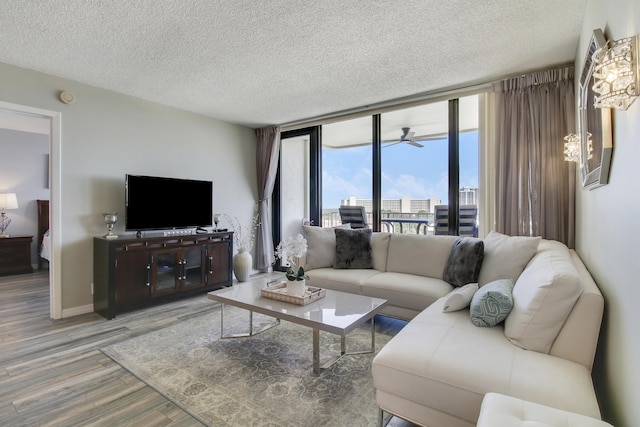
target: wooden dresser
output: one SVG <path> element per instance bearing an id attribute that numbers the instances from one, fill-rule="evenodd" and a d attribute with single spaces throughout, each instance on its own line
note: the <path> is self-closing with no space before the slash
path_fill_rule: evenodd
<path id="1" fill-rule="evenodd" d="M 29 273 L 33 273 L 33 268 L 31 264 L 31 244 L 34 236 L 10 236 L 12 237 L 0 238 L 0 275 L 7 275 Z"/>

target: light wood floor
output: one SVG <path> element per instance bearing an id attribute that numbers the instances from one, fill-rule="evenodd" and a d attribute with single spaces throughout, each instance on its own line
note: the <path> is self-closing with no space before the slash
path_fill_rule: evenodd
<path id="1" fill-rule="evenodd" d="M 48 278 L 46 271 L 31 274 L 0 277 L 0 426 L 201 426 L 202 424 L 100 352 L 101 347 L 138 335 L 166 327 L 213 308 L 213 303 L 203 295 L 121 315 L 110 321 L 94 313 L 54 321 L 49 318 L 49 301 Z M 410 426 L 395 417 L 388 426 L 401 427 Z"/>
<path id="2" fill-rule="evenodd" d="M 0 277 L 0 426 L 125 426 L 201 426 L 198 421 L 129 373 L 98 350 L 108 344 L 164 327 L 212 307 L 212 303 L 205 295 L 123 315 L 109 321 L 94 313 L 54 321 L 49 318 L 48 275 L 44 273 Z"/>

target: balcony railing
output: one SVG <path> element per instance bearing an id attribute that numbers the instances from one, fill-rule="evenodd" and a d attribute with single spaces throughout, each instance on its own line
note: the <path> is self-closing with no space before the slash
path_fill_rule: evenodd
<path id="1" fill-rule="evenodd" d="M 383 212 L 381 220 L 382 231 L 397 233 L 433 234 L 433 214 L 429 213 L 395 213 Z M 338 210 L 329 210 L 322 213 L 322 227 L 332 227 L 342 224 Z M 367 222 L 372 225 L 372 214 L 367 212 Z"/>

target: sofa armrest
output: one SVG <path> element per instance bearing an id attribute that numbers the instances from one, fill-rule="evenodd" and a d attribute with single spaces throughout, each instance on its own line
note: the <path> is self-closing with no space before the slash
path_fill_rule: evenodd
<path id="1" fill-rule="evenodd" d="M 604 309 L 604 298 L 590 274 L 576 252 L 571 249 L 571 256 L 575 267 L 578 272 L 583 287 L 583 291 L 557 336 L 550 350 L 550 354 L 582 364 L 591 371 L 593 365 Z"/>

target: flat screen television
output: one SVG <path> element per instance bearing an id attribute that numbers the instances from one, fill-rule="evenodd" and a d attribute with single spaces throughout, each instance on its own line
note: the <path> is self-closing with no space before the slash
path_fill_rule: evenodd
<path id="1" fill-rule="evenodd" d="M 127 174 L 125 185 L 125 228 L 129 231 L 175 229 L 212 226 L 212 193 L 213 185 L 211 181 L 184 179 Z"/>

